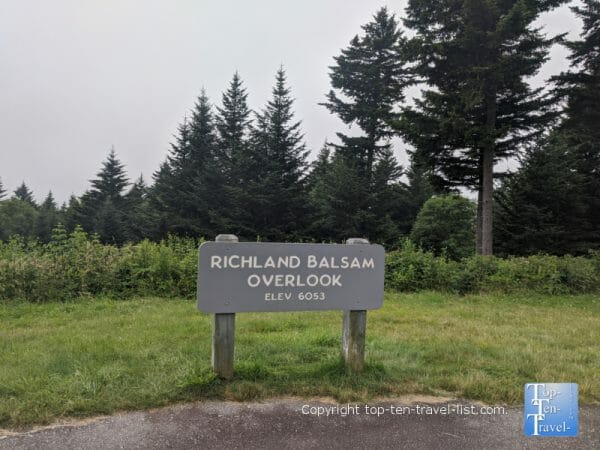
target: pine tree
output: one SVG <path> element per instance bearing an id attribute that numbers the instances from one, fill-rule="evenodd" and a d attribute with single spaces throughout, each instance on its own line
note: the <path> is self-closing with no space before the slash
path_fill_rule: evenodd
<path id="1" fill-rule="evenodd" d="M 131 189 L 124 195 L 125 215 L 125 233 L 127 241 L 137 242 L 141 240 L 152 236 L 153 228 L 154 224 L 152 215 L 150 209 L 150 204 L 148 199 L 149 189 L 142 175 L 133 183 Z"/>
<path id="2" fill-rule="evenodd" d="M 256 209 L 252 211 L 254 226 L 258 234 L 266 240 L 279 241 L 302 238 L 305 234 L 305 218 L 307 210 L 307 198 L 305 188 L 304 172 L 307 166 L 307 152 L 300 129 L 300 122 L 294 121 L 293 100 L 290 95 L 290 90 L 286 85 L 286 75 L 282 67 L 276 73 L 276 83 L 272 91 L 272 97 L 262 112 L 256 115 L 256 123 L 251 132 L 252 137 L 250 145 L 253 150 L 250 163 L 259 171 L 254 178 L 255 182 L 249 192 L 253 197 L 252 201 L 256 204 Z"/>
<path id="3" fill-rule="evenodd" d="M 95 179 L 91 180 L 92 187 L 82 195 L 79 211 L 80 225 L 88 232 L 98 234 L 102 242 L 120 245 L 126 241 L 125 222 L 125 206 L 123 192 L 129 183 L 123 164 L 119 161 L 113 147 Z"/>
<path id="4" fill-rule="evenodd" d="M 317 158 L 310 165 L 310 169 L 306 180 L 308 196 L 308 208 L 309 206 L 307 234 L 318 241 L 324 241 L 331 237 L 331 233 L 329 229 L 327 213 L 328 207 L 328 200 L 325 196 L 325 191 L 332 167 L 330 146 L 326 142 L 319 152 Z"/>
<path id="5" fill-rule="evenodd" d="M 329 178 L 317 183 L 317 190 L 312 189 L 311 194 L 318 221 L 331 239 L 342 239 L 352 236 L 361 236 L 382 242 L 388 241 L 399 232 L 394 219 L 398 217 L 399 197 L 401 186 L 395 185 L 402 170 L 393 159 L 390 140 L 394 132 L 390 124 L 399 117 L 395 107 L 404 99 L 403 91 L 411 83 L 411 75 L 406 66 L 406 40 L 399 29 L 395 16 L 389 14 L 386 8 L 382 8 L 374 16 L 372 21 L 362 27 L 364 33 L 352 39 L 349 46 L 335 58 L 336 64 L 331 67 L 330 77 L 333 89 L 329 92 L 325 106 L 349 126 L 356 125 L 362 130 L 360 135 L 337 134 L 341 144 L 334 145 L 335 151 L 329 169 Z"/>
<path id="6" fill-rule="evenodd" d="M 177 194 L 173 187 L 173 174 L 167 158 L 153 175 L 153 183 L 149 197 L 149 201 L 152 214 L 153 231 L 152 236 L 158 239 L 166 237 L 170 231 L 171 224 L 175 221 L 176 217 L 171 211 L 170 205 L 172 200 L 177 198 Z"/>
<path id="7" fill-rule="evenodd" d="M 211 218 L 218 233 L 232 233 L 247 239 L 255 239 L 257 234 L 253 221 L 249 213 L 254 209 L 250 203 L 254 200 L 249 191 L 249 187 L 255 184 L 258 177 L 258 169 L 255 164 L 256 159 L 253 155 L 253 150 L 249 144 L 250 118 L 250 110 L 247 104 L 247 94 L 239 75 L 236 71 L 228 88 L 222 95 L 222 106 L 217 109 L 216 121 L 217 135 L 217 146 L 214 164 L 214 169 L 217 180 L 214 186 L 214 193 L 215 204 L 210 211 Z"/>
<path id="8" fill-rule="evenodd" d="M 369 214 L 364 236 L 371 236 L 372 240 L 390 245 L 395 243 L 403 232 L 399 225 L 408 221 L 407 186 L 399 180 L 404 172 L 403 167 L 399 165 L 394 156 L 391 149 L 385 149 L 376 162 L 374 167 L 367 201 Z"/>
<path id="9" fill-rule="evenodd" d="M 122 198 L 122 194 L 124 190 L 129 184 L 128 178 L 125 171 L 124 166 L 118 159 L 114 148 L 111 148 L 108 157 L 102 164 L 102 169 L 97 175 L 96 179 L 91 180 L 92 189 L 89 191 L 94 197 L 101 200 L 110 199 L 117 202 Z"/>
<path id="10" fill-rule="evenodd" d="M 39 207 L 35 229 L 35 233 L 40 241 L 46 243 L 50 241 L 52 234 L 52 230 L 58 225 L 60 217 L 58 209 L 51 190 Z"/>
<path id="11" fill-rule="evenodd" d="M 0 179 L 0 200 L 5 197 L 6 193 L 6 189 L 5 191 L 1 178 Z"/>
<path id="12" fill-rule="evenodd" d="M 389 124 L 398 118 L 395 108 L 404 98 L 403 92 L 411 80 L 406 64 L 405 49 L 406 40 L 399 29 L 397 19 L 383 7 L 374 15 L 373 21 L 363 26 L 364 35 L 356 36 L 352 39 L 348 48 L 342 50 L 342 54 L 334 58 L 337 65 L 330 67 L 330 77 L 333 89 L 327 96 L 327 102 L 322 104 L 348 125 L 356 124 L 363 131 L 363 136 L 351 136 L 338 133 L 341 143 L 337 149 L 355 157 L 364 172 L 366 182 L 370 179 L 375 161 L 382 152 L 390 147 L 389 138 L 394 134 Z"/>
<path id="13" fill-rule="evenodd" d="M 203 89 L 195 104 L 190 121 L 186 117 L 180 126 L 165 165 L 155 176 L 155 184 L 152 190 L 152 202 L 158 209 L 164 229 L 163 233 L 168 232 L 199 237 L 214 235 L 210 211 L 216 207 L 215 194 L 219 187 L 217 182 L 219 171 L 215 164 L 216 141 L 214 120 L 209 100 Z"/>
<path id="14" fill-rule="evenodd" d="M 429 174 L 424 166 L 413 155 L 409 169 L 406 174 L 408 182 L 405 193 L 406 198 L 405 205 L 405 221 L 399 224 L 401 234 L 408 235 L 419 212 L 427 200 L 433 196 L 435 192 L 429 178 Z"/>
<path id="15" fill-rule="evenodd" d="M 586 204 L 587 214 L 580 220 L 588 226 L 580 230 L 583 240 L 591 248 L 600 248 L 600 74 L 600 0 L 584 0 L 582 6 L 571 8 L 583 21 L 582 39 L 565 43 L 571 51 L 569 58 L 571 62 L 571 70 L 555 78 L 558 94 L 566 99 L 563 119 L 557 131 L 558 139 L 567 149 L 574 161 L 576 171 L 581 177 L 582 185 L 579 200 Z"/>
<path id="16" fill-rule="evenodd" d="M 75 227 L 79 225 L 81 226 L 84 222 L 82 215 L 82 209 L 80 200 L 73 194 L 69 197 L 69 201 L 61 206 L 60 215 L 64 222 L 64 226 L 67 232 L 71 232 L 74 231 Z"/>
<path id="17" fill-rule="evenodd" d="M 556 140 L 549 140 L 534 146 L 528 151 L 518 172 L 512 177 L 506 180 L 496 194 L 496 203 L 495 224 L 497 231 L 497 248 L 499 253 L 505 255 L 529 255 L 541 252 L 560 255 L 569 254 L 585 254 L 590 247 L 589 224 L 586 218 L 588 207 L 584 199 L 584 188 L 583 177 L 576 169 L 576 160 L 570 149 Z"/>
<path id="18" fill-rule="evenodd" d="M 17 199 L 27 203 L 35 207 L 37 206 L 33 197 L 33 193 L 27 186 L 24 181 L 14 192 L 14 195 Z"/>
<path id="19" fill-rule="evenodd" d="M 493 232 L 492 228 L 494 164 L 497 160 L 517 154 L 524 144 L 539 136 L 556 115 L 552 109 L 553 101 L 542 89 L 532 89 L 525 79 L 535 74 L 547 59 L 548 49 L 558 38 L 547 38 L 532 24 L 540 14 L 560 4 L 563 0 L 497 2 L 490 0 L 410 0 L 407 9 L 406 25 L 417 33 L 411 44 L 417 73 L 429 88 L 424 90 L 415 107 L 406 109 L 399 127 L 403 134 L 415 147 L 420 159 L 428 163 L 436 189 L 464 186 L 478 190 L 478 218 L 477 251 L 483 254 L 492 254 Z"/>
<path id="20" fill-rule="evenodd" d="M 357 163 L 355 158 L 348 158 L 342 153 L 336 151 L 328 161 L 322 159 L 311 176 L 311 188 L 309 194 L 314 216 L 312 221 L 313 225 L 312 230 L 314 236 L 320 241 L 328 241 L 339 242 L 349 237 L 366 237 L 375 241 L 375 237 L 370 235 L 372 230 L 367 229 L 367 224 L 370 223 L 371 215 L 369 211 L 369 185 L 364 182 L 364 174 L 363 167 Z M 321 158 L 325 158 L 325 152 L 321 151 Z"/>

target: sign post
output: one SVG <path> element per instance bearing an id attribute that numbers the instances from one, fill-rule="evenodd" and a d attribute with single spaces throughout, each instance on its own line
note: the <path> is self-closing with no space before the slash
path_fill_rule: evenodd
<path id="1" fill-rule="evenodd" d="M 212 344 L 211 361 L 213 370 L 220 378 L 229 379 L 233 378 L 234 356 L 235 322 L 235 313 L 215 313 L 213 317 Z M 236 235 L 228 234 L 220 234 L 215 239 L 216 242 L 230 243 L 233 244 L 240 242 Z"/>
<path id="2" fill-rule="evenodd" d="M 214 242 L 205 242 L 200 246 L 199 259 L 197 305 L 199 310 L 214 314 L 212 336 L 212 368 L 219 377 L 229 379 L 233 377 L 235 314 L 239 312 L 260 312 L 338 310 L 344 311 L 342 342 L 342 354 L 349 370 L 361 371 L 364 365 L 366 314 L 367 310 L 380 308 L 383 301 L 383 291 L 385 252 L 381 245 L 372 245 L 365 239 L 349 239 L 346 244 L 302 244 L 239 242 L 235 235 L 219 235 Z"/>
<path id="3" fill-rule="evenodd" d="M 347 367 L 351 370 L 357 372 L 362 372 L 364 365 L 365 345 L 367 310 L 348 310 L 344 311 L 342 337 L 342 354 Z M 351 238 L 346 241 L 347 246 L 356 244 L 360 245 L 369 244 L 368 239 L 356 238 Z"/>

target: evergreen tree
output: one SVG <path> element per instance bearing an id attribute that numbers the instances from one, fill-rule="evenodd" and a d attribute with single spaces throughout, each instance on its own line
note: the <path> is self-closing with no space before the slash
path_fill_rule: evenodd
<path id="1" fill-rule="evenodd" d="M 412 155 L 410 167 L 406 174 L 408 181 L 405 193 L 406 200 L 405 215 L 405 221 L 399 224 L 401 234 L 408 235 L 412 228 L 418 214 L 425 202 L 435 194 L 434 189 L 429 179 L 429 175 L 425 167 Z"/>
<path id="2" fill-rule="evenodd" d="M 6 189 L 5 191 L 1 178 L 0 179 L 0 200 L 5 197 L 6 193 Z"/>
<path id="3" fill-rule="evenodd" d="M 59 216 L 59 211 L 51 191 L 50 191 L 40 206 L 39 209 L 35 226 L 35 233 L 40 241 L 46 243 L 50 241 L 52 234 L 52 230 L 58 225 L 60 217 Z"/>
<path id="4" fill-rule="evenodd" d="M 74 230 L 77 225 L 81 225 L 84 221 L 82 215 L 82 209 L 80 200 L 76 196 L 72 194 L 69 198 L 68 203 L 64 203 L 61 207 L 60 214 L 64 223 L 65 230 L 69 232 L 75 231 Z"/>
<path id="5" fill-rule="evenodd" d="M 257 126 L 253 127 L 250 145 L 254 152 L 250 156 L 253 165 L 259 172 L 253 177 L 254 185 L 246 192 L 250 194 L 256 207 L 251 213 L 254 217 L 254 228 L 259 235 L 266 240 L 279 241 L 302 238 L 305 233 L 305 219 L 307 208 L 304 174 L 307 164 L 306 160 L 308 152 L 305 147 L 300 129 L 300 122 L 294 121 L 293 100 L 290 95 L 290 90 L 286 85 L 286 75 L 281 67 L 277 73 L 271 99 L 262 112 L 256 115 Z"/>
<path id="6" fill-rule="evenodd" d="M 408 202 L 407 187 L 404 183 L 400 182 L 400 178 L 403 174 L 403 168 L 396 161 L 391 149 L 384 149 L 374 166 L 367 202 L 368 214 L 366 218 L 366 230 L 363 236 L 371 236 L 372 240 L 390 245 L 395 244 L 398 240 L 400 235 L 407 231 L 400 226 L 410 220 Z"/>
<path id="7" fill-rule="evenodd" d="M 398 27 L 398 23 L 394 15 L 390 15 L 386 8 L 382 8 L 373 16 L 373 21 L 363 26 L 364 35 L 356 36 L 352 39 L 348 48 L 342 50 L 341 55 L 334 57 L 336 64 L 330 68 L 330 77 L 333 89 L 327 96 L 326 107 L 348 125 L 356 124 L 363 131 L 363 136 L 351 136 L 338 133 L 341 143 L 337 149 L 355 157 L 364 172 L 366 182 L 370 179 L 375 161 L 382 152 L 390 147 L 389 138 L 394 134 L 389 124 L 399 116 L 395 109 L 396 105 L 404 99 L 403 91 L 410 81 L 409 71 L 405 67 L 405 47 L 406 41 Z"/>
<path id="8" fill-rule="evenodd" d="M 532 89 L 525 79 L 535 74 L 547 59 L 548 49 L 557 39 L 548 39 L 532 24 L 540 14 L 560 4 L 563 0 L 522 1 L 516 0 L 501 2 L 493 0 L 409 0 L 405 24 L 418 34 L 410 42 L 417 73 L 429 88 L 424 90 L 415 107 L 406 109 L 399 127 L 403 134 L 415 147 L 420 159 L 427 162 L 437 189 L 465 186 L 478 190 L 478 220 L 477 251 L 483 254 L 492 254 L 493 234 L 492 226 L 494 163 L 500 159 L 515 155 L 523 145 L 543 132 L 544 128 L 556 116 L 552 110 L 553 100 L 540 89 Z"/>
<path id="9" fill-rule="evenodd" d="M 581 190 L 579 200 L 585 204 L 587 212 L 580 220 L 588 226 L 580 229 L 582 243 L 586 242 L 590 248 L 600 248 L 600 74 L 600 0 L 583 0 L 583 6 L 571 8 L 583 21 L 582 39 L 565 43 L 571 51 L 569 58 L 571 62 L 571 70 L 556 77 L 557 91 L 566 101 L 563 119 L 557 131 L 557 139 L 568 151 L 574 163 L 574 168 L 581 177 Z"/>
<path id="10" fill-rule="evenodd" d="M 352 236 L 363 236 L 375 241 L 388 242 L 399 233 L 397 222 L 401 206 L 400 196 L 403 187 L 397 184 L 401 169 L 394 160 L 390 141 L 393 131 L 390 124 L 399 117 L 395 107 L 404 99 L 403 91 L 412 80 L 406 65 L 406 40 L 399 29 L 395 16 L 389 14 L 386 8 L 382 8 L 374 16 L 372 21 L 362 27 L 364 33 L 352 39 L 349 46 L 335 58 L 336 64 L 331 67 L 330 77 L 333 89 L 329 92 L 325 106 L 349 126 L 357 124 L 362 134 L 353 136 L 337 133 L 341 143 L 334 146 L 335 151 L 328 169 L 328 178 L 316 182 L 311 189 L 311 196 L 320 226 L 328 239 L 342 239 Z"/>
<path id="11" fill-rule="evenodd" d="M 253 197 L 249 192 L 251 186 L 257 183 L 259 172 L 253 152 L 253 148 L 249 145 L 250 117 L 250 110 L 247 104 L 247 94 L 237 71 L 233 77 L 229 87 L 222 95 L 222 106 L 217 109 L 216 121 L 217 135 L 217 145 L 214 163 L 214 168 L 216 180 L 213 193 L 215 201 L 209 212 L 217 233 L 224 233 L 229 232 L 248 239 L 256 239 L 257 232 L 250 214 L 256 207 L 251 204 Z"/>
<path id="12" fill-rule="evenodd" d="M 193 230 L 196 235 L 211 238 L 220 232 L 215 227 L 211 214 L 220 209 L 220 195 L 214 195 L 222 191 L 223 178 L 218 159 L 217 138 L 215 120 L 210 102 L 203 89 L 192 113 L 190 144 L 191 149 L 190 182 L 190 195 L 187 200 L 191 214 L 190 219 L 193 223 Z"/>
<path id="13" fill-rule="evenodd" d="M 137 242 L 152 235 L 154 226 L 153 219 L 150 209 L 150 205 L 148 197 L 149 189 L 142 175 L 133 183 L 131 188 L 124 197 L 126 238 L 128 241 Z"/>
<path id="14" fill-rule="evenodd" d="M 124 190 L 129 184 L 128 178 L 125 171 L 124 166 L 118 159 L 114 148 L 111 149 L 107 158 L 103 163 L 101 171 L 97 175 L 96 179 L 91 180 L 92 189 L 90 191 L 91 195 L 97 199 L 101 200 L 110 199 L 118 202 L 122 198 L 122 194 Z"/>
<path id="15" fill-rule="evenodd" d="M 219 173 L 215 165 L 216 141 L 214 120 L 209 100 L 203 89 L 195 104 L 190 121 L 186 117 L 183 123 L 179 126 L 175 141 L 165 164 L 155 175 L 155 184 L 152 190 L 152 202 L 158 209 L 164 229 L 161 233 L 170 232 L 182 235 L 201 236 L 214 236 L 210 211 L 217 207 L 215 200 L 215 192 L 220 186 L 215 186 Z"/>
<path id="16" fill-rule="evenodd" d="M 496 207 L 495 221 L 498 239 L 496 245 L 498 252 L 504 255 L 529 255 L 541 252 L 561 255 L 566 254 L 584 254 L 590 248 L 589 235 L 585 232 L 590 226 L 586 219 L 587 207 L 583 193 L 584 185 L 581 174 L 576 170 L 576 160 L 567 147 L 555 141 L 550 141 L 535 146 L 529 150 L 518 172 L 512 177 L 506 180 L 496 194 Z"/>
<path id="17" fill-rule="evenodd" d="M 11 236 L 18 235 L 28 238 L 35 238 L 35 228 L 38 212 L 36 208 L 29 202 L 14 197 L 0 202 L 0 240 L 7 241 Z"/>
<path id="18" fill-rule="evenodd" d="M 25 182 L 21 182 L 23 183 L 14 191 L 14 195 L 16 199 L 20 200 L 29 204 L 35 207 L 37 206 L 33 197 L 33 192 L 26 186 Z"/>
<path id="19" fill-rule="evenodd" d="M 82 195 L 79 211 L 80 225 L 88 232 L 98 234 L 102 242 L 120 245 L 126 241 L 125 220 L 125 206 L 123 192 L 129 183 L 123 164 L 119 161 L 113 148 L 104 162 L 95 179 L 91 180 L 92 187 Z"/>
<path id="20" fill-rule="evenodd" d="M 176 220 L 176 216 L 171 211 L 170 205 L 172 200 L 177 198 L 177 192 L 174 191 L 173 184 L 173 174 L 168 158 L 160 166 L 158 170 L 153 175 L 154 184 L 151 189 L 149 200 L 151 211 L 153 216 L 152 220 L 153 226 L 153 237 L 158 239 L 166 237 L 169 233 L 171 224 Z"/>
<path id="21" fill-rule="evenodd" d="M 317 166 L 320 171 L 312 176 L 310 194 L 311 204 L 314 210 L 313 232 L 318 240 L 338 242 L 350 237 L 365 237 L 375 240 L 367 226 L 371 218 L 369 210 L 369 185 L 364 182 L 364 174 L 363 169 L 354 158 L 347 158 L 342 152 L 335 152 L 331 157 L 330 161 L 323 161 Z M 321 157 L 325 156 L 322 150 Z"/>
<path id="22" fill-rule="evenodd" d="M 316 160 L 311 163 L 310 167 L 310 171 L 307 177 L 308 205 L 310 209 L 309 216 L 309 224 L 306 230 L 310 236 L 320 241 L 324 241 L 332 238 L 333 233 L 330 229 L 328 213 L 329 202 L 326 196 L 326 190 L 332 167 L 330 147 L 326 142 L 319 152 Z"/>

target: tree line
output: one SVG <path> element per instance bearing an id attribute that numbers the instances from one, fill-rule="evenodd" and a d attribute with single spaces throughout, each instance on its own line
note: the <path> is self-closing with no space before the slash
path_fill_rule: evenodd
<path id="1" fill-rule="evenodd" d="M 212 238 L 219 233 L 235 233 L 243 239 L 274 241 L 336 241 L 360 235 L 391 246 L 410 234 L 420 242 L 438 249 L 455 239 L 482 254 L 581 253 L 600 248 L 600 69 L 600 1 L 586 0 L 573 10 L 584 22 L 580 40 L 569 42 L 562 36 L 547 36 L 535 24 L 537 17 L 566 1 L 409 0 L 402 27 L 397 17 L 382 7 L 340 53 L 330 68 L 331 89 L 321 104 L 355 130 L 337 134 L 336 141 L 326 143 L 310 164 L 300 122 L 295 118 L 291 91 L 283 67 L 277 72 L 270 100 L 258 111 L 251 110 L 241 77 L 236 72 L 216 108 L 204 91 L 179 126 L 168 155 L 148 185 L 142 177 L 131 183 L 113 149 L 87 191 L 58 208 L 51 194 L 38 206 L 24 182 L 8 200 L 0 200 L 0 240 L 17 233 L 46 240 L 58 222 L 69 230 L 79 226 L 112 244 L 162 238 L 170 234 Z M 565 44 L 570 50 L 571 69 L 550 79 L 551 89 L 531 87 L 527 80 L 538 72 L 554 44 Z M 410 145 L 410 167 L 402 168 L 393 155 L 392 140 L 396 135 Z M 514 173 L 504 173 L 498 163 L 508 158 L 520 158 L 520 168 Z M 453 194 L 461 189 L 475 192 L 478 200 L 473 208 Z M 413 103 L 406 100 L 406 89 L 417 84 L 422 89 Z M 7 195 L 0 183 L 0 197 Z"/>

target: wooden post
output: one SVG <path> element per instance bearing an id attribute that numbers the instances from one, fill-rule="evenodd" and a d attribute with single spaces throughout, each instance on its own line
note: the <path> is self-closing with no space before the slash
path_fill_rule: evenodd
<path id="1" fill-rule="evenodd" d="M 354 372 L 360 372 L 364 369 L 365 351 L 365 341 L 367 310 L 350 310 L 344 312 L 343 320 L 342 343 L 342 352 L 346 366 L 350 370 Z M 352 245 L 359 244 L 369 244 L 368 239 L 356 238 L 346 240 L 346 244 Z"/>
<path id="2" fill-rule="evenodd" d="M 213 318 L 212 341 L 212 350 L 211 361 L 213 370 L 217 376 L 225 379 L 229 379 L 233 378 L 234 358 L 235 316 L 235 313 L 216 313 Z M 235 243 L 239 242 L 237 236 L 229 234 L 219 234 L 214 241 L 218 242 L 224 242 Z"/>

